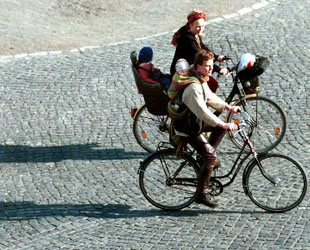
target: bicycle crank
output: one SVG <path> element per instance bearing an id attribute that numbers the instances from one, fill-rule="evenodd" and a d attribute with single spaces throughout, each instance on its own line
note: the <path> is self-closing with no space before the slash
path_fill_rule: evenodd
<path id="1" fill-rule="evenodd" d="M 211 178 L 209 186 L 210 193 L 212 196 L 216 196 L 220 195 L 223 191 L 223 186 L 221 182 L 219 180 Z"/>

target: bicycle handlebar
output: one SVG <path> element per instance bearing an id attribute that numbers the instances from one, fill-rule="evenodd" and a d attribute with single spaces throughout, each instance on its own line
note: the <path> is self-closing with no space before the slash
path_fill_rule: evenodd
<path id="1" fill-rule="evenodd" d="M 241 111 L 240 114 L 242 114 L 246 115 L 246 118 L 241 121 L 240 122 L 238 125 L 238 129 L 239 131 L 249 128 L 253 129 L 255 125 L 254 121 L 253 120 L 249 114 L 245 111 Z"/>
<path id="2" fill-rule="evenodd" d="M 223 59 L 223 61 L 226 61 L 231 60 L 232 62 L 232 58 L 227 56 L 224 56 Z"/>
<path id="3" fill-rule="evenodd" d="M 235 63 L 233 59 L 232 58 L 228 56 L 224 56 L 223 59 L 223 61 L 231 61 L 232 62 L 234 66 L 232 67 L 225 67 L 228 69 L 229 73 L 234 72 L 232 71 L 236 71 L 237 68 Z"/>

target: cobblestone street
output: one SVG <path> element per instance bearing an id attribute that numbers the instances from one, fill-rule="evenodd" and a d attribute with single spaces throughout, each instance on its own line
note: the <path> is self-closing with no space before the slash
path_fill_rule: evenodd
<path id="1" fill-rule="evenodd" d="M 168 72 L 175 48 L 170 43 L 173 31 L 160 35 L 102 47 L 69 51 L 58 53 L 42 53 L 9 57 L 0 61 L 1 122 L 0 149 L 0 249 L 185 249 L 310 249 L 309 193 L 299 207 L 282 214 L 267 213 L 256 206 L 243 192 L 240 173 L 234 184 L 225 190 L 219 198 L 220 208 L 214 210 L 195 204 L 179 212 L 171 213 L 160 211 L 147 202 L 139 189 L 137 172 L 140 162 L 148 155 L 137 143 L 133 135 L 130 108 L 142 106 L 144 100 L 137 92 L 131 69 L 129 54 L 133 50 L 139 50 L 142 46 L 151 45 L 154 51 L 154 64 Z M 309 176 L 310 150 L 310 75 L 309 71 L 310 35 L 309 0 L 270 1 L 268 6 L 251 13 L 208 23 L 204 40 L 216 52 L 236 59 L 246 52 L 269 57 L 271 64 L 262 77 L 262 94 L 277 102 L 286 111 L 288 126 L 286 134 L 280 145 L 272 151 L 286 154 L 300 162 Z M 227 95 L 231 85 L 230 78 L 219 77 L 221 92 Z M 225 139 L 223 148 L 231 142 Z"/>

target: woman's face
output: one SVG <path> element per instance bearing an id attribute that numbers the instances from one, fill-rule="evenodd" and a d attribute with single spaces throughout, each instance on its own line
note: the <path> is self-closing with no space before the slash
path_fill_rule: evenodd
<path id="1" fill-rule="evenodd" d="M 190 32 L 195 35 L 201 35 L 204 29 L 205 25 L 205 20 L 203 18 L 199 18 L 201 19 L 198 19 L 193 22 L 189 25 L 190 29 Z"/>

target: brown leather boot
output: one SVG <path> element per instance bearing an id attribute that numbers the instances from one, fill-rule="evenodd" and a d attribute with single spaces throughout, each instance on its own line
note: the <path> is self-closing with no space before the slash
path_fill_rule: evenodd
<path id="1" fill-rule="evenodd" d="M 211 195 L 209 194 L 199 193 L 196 198 L 195 201 L 196 203 L 205 205 L 211 208 L 215 208 L 219 206 L 219 204 L 214 200 L 213 202 L 211 199 Z"/>
<path id="2" fill-rule="evenodd" d="M 207 163 L 202 166 L 201 167 L 198 179 L 197 191 L 197 195 L 195 199 L 195 202 L 199 204 L 203 204 L 209 207 L 214 208 L 218 207 L 218 203 L 215 203 L 217 202 L 211 200 L 211 197 L 209 193 L 208 194 L 209 182 L 213 169 L 214 168 Z"/>
<path id="3" fill-rule="evenodd" d="M 212 147 L 216 150 L 222 139 L 225 135 L 227 130 L 220 128 L 217 127 L 213 129 L 213 131 L 208 139 L 209 142 Z M 218 170 L 218 169 L 222 168 L 222 165 L 220 161 L 217 156 L 217 158 L 216 161 L 214 165 L 214 170 Z"/>

